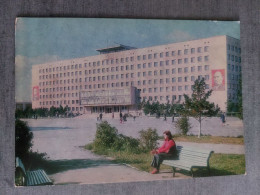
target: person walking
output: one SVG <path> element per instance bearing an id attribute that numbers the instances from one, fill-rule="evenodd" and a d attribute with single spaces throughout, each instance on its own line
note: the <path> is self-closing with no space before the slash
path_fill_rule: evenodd
<path id="1" fill-rule="evenodd" d="M 226 121 L 225 117 L 225 113 L 222 113 L 220 117 L 222 122 L 222 126 L 224 126 Z"/>
<path id="2" fill-rule="evenodd" d="M 120 123 L 122 123 L 122 116 L 123 118 L 121 111 L 120 113 Z"/>
<path id="3" fill-rule="evenodd" d="M 99 116 L 100 121 L 102 121 L 102 116 L 103 116 L 101 112 Z"/>
<path id="4" fill-rule="evenodd" d="M 114 111 L 112 114 L 112 119 L 114 119 Z"/>
<path id="5" fill-rule="evenodd" d="M 158 149 L 155 149 L 151 151 L 151 154 L 154 155 L 153 158 L 151 165 L 154 168 L 151 174 L 154 174 L 159 173 L 160 164 L 161 164 L 163 160 L 173 158 L 176 156 L 177 152 L 175 141 L 173 140 L 171 132 L 167 130 L 163 133 L 164 137 L 164 142 L 162 146 Z"/>
<path id="6" fill-rule="evenodd" d="M 174 117 L 175 117 L 173 113 L 172 119 L 172 123 L 174 123 Z"/>

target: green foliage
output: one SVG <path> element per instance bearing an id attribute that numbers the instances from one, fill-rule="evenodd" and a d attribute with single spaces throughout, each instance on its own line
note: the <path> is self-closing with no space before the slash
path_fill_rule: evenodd
<path id="1" fill-rule="evenodd" d="M 208 101 L 207 99 L 211 96 L 212 92 L 212 90 L 206 91 L 206 84 L 203 77 L 201 80 L 197 79 L 192 87 L 192 95 L 190 98 L 188 95 L 184 94 L 185 101 L 184 106 L 185 114 L 186 114 L 193 117 L 197 120 L 198 120 L 200 124 L 200 128 L 198 136 L 200 137 L 201 133 L 201 123 L 203 118 L 212 116 L 216 116 L 219 111 L 220 110 L 218 106 L 215 106 L 215 104 Z"/>
<path id="2" fill-rule="evenodd" d="M 184 115 L 185 116 L 180 117 L 177 121 L 175 125 L 176 127 L 182 135 L 187 135 L 188 131 L 190 130 L 191 126 L 189 122 L 189 118 L 188 117 Z"/>
<path id="3" fill-rule="evenodd" d="M 111 148 L 111 147 L 115 141 L 117 136 L 118 130 L 114 127 L 113 127 L 106 121 L 104 121 L 99 124 L 97 124 L 97 129 L 94 142 L 94 148 Z"/>
<path id="4" fill-rule="evenodd" d="M 158 134 L 156 129 L 147 128 L 149 129 L 145 130 L 142 130 L 139 132 L 140 136 L 139 143 L 140 141 L 140 147 L 145 151 L 149 151 L 155 148 L 157 148 L 158 144 L 157 142 L 159 138 Z"/>
<path id="5" fill-rule="evenodd" d="M 129 153 L 138 153 L 140 152 L 139 145 L 139 141 L 137 139 L 119 134 L 115 140 L 115 142 L 113 144 L 112 148 L 117 151 L 125 151 Z"/>
<path id="6" fill-rule="evenodd" d="M 28 158 L 29 154 L 30 150 L 31 151 L 32 144 L 33 134 L 30 130 L 26 122 L 16 119 L 15 124 L 15 155 L 16 157 L 20 157 L 22 161 Z"/>
<path id="7" fill-rule="evenodd" d="M 101 154 L 107 154 L 108 150 L 119 151 L 124 151 L 130 153 L 136 153 L 140 152 L 139 143 L 137 139 L 119 134 L 118 135 L 118 131 L 115 127 L 111 127 L 111 125 L 106 121 L 104 121 L 97 125 L 97 129 L 95 138 L 93 144 L 89 144 L 85 146 L 86 149 L 93 150 L 98 153 Z"/>
<path id="8" fill-rule="evenodd" d="M 47 116 L 53 117 L 57 115 L 65 115 L 69 109 L 69 107 L 68 106 L 64 107 L 63 108 L 60 104 L 60 107 L 56 107 L 52 106 L 49 110 L 46 108 L 39 108 L 35 109 L 27 108 L 24 110 L 20 109 L 16 109 L 15 116 L 17 118 L 31 118 L 35 115 L 37 115 L 37 117 L 49 117 Z"/>

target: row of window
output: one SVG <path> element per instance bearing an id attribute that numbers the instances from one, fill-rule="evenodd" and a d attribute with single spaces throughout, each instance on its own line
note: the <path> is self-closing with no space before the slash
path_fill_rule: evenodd
<path id="1" fill-rule="evenodd" d="M 190 68 L 190 72 L 195 72 L 196 70 L 196 68 L 198 72 L 202 71 L 204 67 L 205 72 L 209 70 L 209 65 L 206 65 L 202 66 L 196 66 L 180 68 L 167 69 L 163 70 L 156 70 L 152 71 L 140 72 L 137 73 L 137 77 L 144 76 L 152 76 L 168 74 L 175 74 L 177 69 L 178 74 L 179 73 L 188 73 Z M 125 73 L 127 74 L 122 74 L 120 75 L 119 74 L 115 75 L 100 76 L 94 77 L 85 77 L 85 82 L 90 81 L 92 81 L 92 78 L 94 82 L 96 79 L 96 77 L 98 81 L 103 80 L 108 80 L 119 79 L 119 76 L 121 77 L 120 78 L 134 78 L 134 73 Z M 45 75 L 39 76 L 39 80 L 59 78 L 62 77 L 62 72 L 59 77 L 58 74 L 52 76 L 50 75 Z M 70 76 L 74 76 L 74 72 L 68 72 L 67 75 Z M 76 82 L 82 82 L 82 78 L 77 79 L 76 77 L 75 81 Z M 58 80 L 52 82 L 54 85 L 55 83 L 57 84 L 59 83 Z M 70 79 L 68 79 L 67 81 L 69 84 L 70 80 Z M 74 82 L 74 79 L 71 79 L 71 82 Z M 66 77 L 66 73 L 64 73 L 64 77 Z M 62 80 L 60 80 L 60 85 L 62 82 Z M 65 81 L 64 79 L 64 83 L 66 83 L 66 79 Z M 77 72 L 75 74 L 77 77 Z M 82 75 L 81 72 L 79 75 Z"/>
<path id="2" fill-rule="evenodd" d="M 195 81 L 197 78 L 202 79 L 200 78 L 205 78 L 206 81 L 209 80 L 209 75 L 205 75 L 205 76 L 200 75 L 198 76 L 192 76 L 178 77 L 166 78 L 162 79 L 144 80 L 135 81 L 138 86 L 149 84 L 147 85 L 156 84 L 172 83 L 179 82 L 184 82 Z M 76 90 L 81 90 L 83 89 L 82 85 L 78 86 L 77 85 L 75 86 L 70 86 L 51 88 L 46 88 L 40 89 L 40 93 L 43 92 L 53 92 L 57 91 Z M 95 84 L 94 83 L 93 88 L 99 88 L 118 87 L 129 86 L 129 83 L 131 83 L 131 86 L 134 86 L 134 81 L 130 81 L 132 82 L 120 82 L 113 83 L 99 84 Z M 85 89 L 91 89 L 91 87 L 89 87 L 93 85 L 85 85 Z"/>
<path id="3" fill-rule="evenodd" d="M 77 71 L 73 72 L 50 74 L 49 74 L 50 79 L 52 76 L 53 78 L 57 77 L 61 77 L 82 75 L 83 72 L 85 72 L 85 76 L 87 74 L 92 74 L 110 72 L 119 71 L 119 67 L 120 69 L 121 71 L 128 70 L 134 70 L 134 65 L 128 65 L 124 66 L 118 67 L 120 66 L 107 68 L 94 69 L 82 71 Z M 190 63 L 195 63 L 195 57 L 191 57 L 189 62 L 189 58 L 179 59 L 176 61 L 175 59 L 170 61 L 170 60 L 154 62 L 145 63 L 141 64 L 137 64 L 137 69 L 146 68 L 146 67 L 151 68 L 152 66 L 155 67 L 159 67 L 166 65 L 166 66 L 172 64 L 170 65 L 175 65 L 176 63 L 181 64 L 184 62 L 186 64 L 192 62 Z M 200 57 L 197 57 L 197 62 L 201 62 L 203 61 L 203 57 L 202 56 L 198 56 Z M 209 59 L 209 56 L 204 56 L 204 60 L 206 63 Z M 45 76 L 46 78 L 48 75 L 43 75 L 38 78 L 42 79 L 41 78 L 42 76 L 43 80 Z M 43 70 L 42 74 L 47 73 L 48 73 L 48 71 L 44 72 Z"/>
<path id="4" fill-rule="evenodd" d="M 156 101 L 160 101 L 158 100 L 163 101 L 176 101 L 176 100 L 178 101 L 182 101 L 182 99 L 183 95 L 177 95 L 179 96 L 175 95 L 171 95 L 173 96 L 168 95 L 166 96 L 147 96 L 149 97 L 145 96 L 144 95 L 143 100 Z M 178 100 L 177 99 L 178 96 Z"/>
<path id="5" fill-rule="evenodd" d="M 241 53 L 241 48 L 238 47 L 233 45 L 228 44 L 227 49 L 231 51 L 234 51 L 238 53 Z"/>
<path id="6" fill-rule="evenodd" d="M 117 59 L 108 59 L 100 61 L 94 62 L 84 63 L 84 67 L 86 68 L 87 67 L 91 67 L 100 66 L 100 64 L 104 65 L 124 63 L 127 62 L 131 61 L 132 63 L 134 60 L 134 56 L 129 57 Z M 137 56 L 137 60 L 140 61 L 140 60 L 153 59 L 157 59 L 157 57 L 163 58 L 164 56 L 167 57 L 174 56 L 176 55 L 176 51 L 167 52 L 169 51 L 165 52 L 150 54 L 142 55 Z M 59 67 L 53 68 L 49 68 L 39 69 L 39 73 L 45 73 L 59 71 L 63 71 L 71 69 L 76 69 L 81 68 L 83 67 L 82 64 L 76 64 L 74 65 L 61 66 Z M 193 54 L 196 52 L 196 49 L 195 48 L 180 50 L 177 51 L 178 56 L 183 54 L 182 53 L 182 52 L 186 55 L 190 53 Z M 198 47 L 197 50 L 198 53 L 202 53 L 203 49 L 202 47 Z M 209 48 L 209 46 L 205 46 L 204 49 L 204 52 L 208 52 Z M 195 60 L 195 58 L 192 59 Z M 198 61 L 200 60 L 199 58 Z"/>
<path id="7" fill-rule="evenodd" d="M 239 72 L 237 71 L 241 72 L 241 66 L 228 64 L 228 70 L 234 71 Z"/>
<path id="8" fill-rule="evenodd" d="M 228 55 L 228 60 L 231 61 L 237 62 L 241 63 L 241 57 L 236 56 L 229 54 Z"/>

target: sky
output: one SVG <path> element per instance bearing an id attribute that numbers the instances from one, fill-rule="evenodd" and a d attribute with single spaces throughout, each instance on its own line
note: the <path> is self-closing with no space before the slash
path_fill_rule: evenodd
<path id="1" fill-rule="evenodd" d="M 24 101 L 31 101 L 31 68 L 33 65 L 55 61 L 96 55 L 100 54 L 95 50 L 119 44 L 127 45 L 132 47 L 141 48 L 197 39 L 221 35 L 228 35 L 232 37 L 240 39 L 240 23 L 237 21 L 218 21 L 180 20 L 128 19 L 109 19 L 65 18 L 17 18 L 15 28 L 15 65 L 16 93 L 15 97 L 17 102 Z"/>

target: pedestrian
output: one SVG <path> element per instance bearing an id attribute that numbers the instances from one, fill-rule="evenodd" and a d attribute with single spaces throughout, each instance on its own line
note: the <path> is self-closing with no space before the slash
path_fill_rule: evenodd
<path id="1" fill-rule="evenodd" d="M 151 166 L 154 167 L 153 171 L 150 173 L 153 174 L 159 173 L 160 164 L 161 164 L 163 160 L 172 158 L 176 156 L 177 152 L 175 141 L 173 140 L 171 132 L 167 130 L 163 133 L 164 137 L 164 142 L 162 146 L 158 149 L 155 149 L 151 151 L 151 154 L 155 156 L 153 156 L 153 162 L 152 160 Z"/>
<path id="2" fill-rule="evenodd" d="M 164 121 L 166 121 L 167 120 L 166 115 L 165 113 L 164 115 Z"/>
<path id="3" fill-rule="evenodd" d="M 120 111 L 120 123 L 122 123 L 122 113 Z"/>
<path id="4" fill-rule="evenodd" d="M 133 116 L 134 122 L 136 117 L 137 116 Z"/>
<path id="5" fill-rule="evenodd" d="M 226 121 L 225 118 L 225 113 L 222 113 L 220 117 L 222 122 L 222 126 L 224 126 Z"/>
<path id="6" fill-rule="evenodd" d="M 103 116 L 101 112 L 99 116 L 100 121 L 102 121 L 102 116 Z"/>
<path id="7" fill-rule="evenodd" d="M 114 111 L 112 114 L 112 119 L 114 119 Z"/>
<path id="8" fill-rule="evenodd" d="M 174 115 L 173 113 L 172 119 L 172 123 L 174 123 Z"/>

